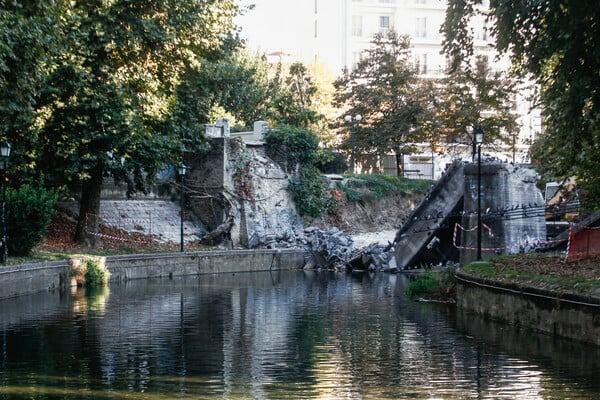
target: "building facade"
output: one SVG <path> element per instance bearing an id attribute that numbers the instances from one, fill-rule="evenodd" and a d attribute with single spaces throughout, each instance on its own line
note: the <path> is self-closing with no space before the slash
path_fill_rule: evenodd
<path id="1" fill-rule="evenodd" d="M 335 76 L 340 76 L 345 69 L 351 70 L 360 59 L 362 52 L 370 46 L 373 35 L 393 29 L 397 32 L 411 37 L 413 59 L 420 75 L 426 78 L 442 78 L 447 65 L 446 57 L 442 53 L 442 35 L 439 30 L 444 21 L 447 4 L 444 0 L 244 0 L 256 4 L 255 9 L 247 14 L 241 22 L 243 36 L 247 37 L 249 45 L 268 54 L 285 54 L 305 63 L 319 62 L 327 66 Z M 530 144 L 542 130 L 540 111 L 534 107 L 531 98 L 531 89 L 524 87 L 515 99 L 514 110 L 521 128 L 519 134 L 513 137 L 513 145 L 495 151 L 493 156 L 504 161 L 520 163 L 529 163 L 527 152 Z M 489 6 L 489 0 L 483 0 L 478 15 L 470 22 L 474 33 L 475 54 L 488 58 L 494 70 L 507 71 L 510 66 L 510 59 L 497 57 L 485 18 L 485 13 Z M 437 178 L 448 158 L 469 156 L 469 148 L 458 153 L 462 146 L 455 146 L 442 156 L 423 153 L 403 161 L 412 170 L 420 170 L 417 176 Z"/>

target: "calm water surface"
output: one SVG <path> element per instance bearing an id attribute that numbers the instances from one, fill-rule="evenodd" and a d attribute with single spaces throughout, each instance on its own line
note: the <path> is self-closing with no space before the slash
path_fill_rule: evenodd
<path id="1" fill-rule="evenodd" d="M 399 275 L 327 273 L 290 271 L 282 272 L 190 277 L 185 279 L 132 281 L 94 293 L 47 293 L 0 302 L 2 337 L 0 399 L 393 399 L 600 399 L 600 348 L 534 334 L 527 334 L 471 316 L 457 315 L 451 306 L 410 302 L 403 296 L 408 277 Z"/>

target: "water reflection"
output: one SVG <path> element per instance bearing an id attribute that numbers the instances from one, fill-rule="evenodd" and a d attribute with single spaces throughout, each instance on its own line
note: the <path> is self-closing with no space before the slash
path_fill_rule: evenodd
<path id="1" fill-rule="evenodd" d="M 406 276 L 381 274 L 343 274 L 294 271 L 284 272 L 205 276 L 175 280 L 132 281 L 95 293 L 61 294 L 57 292 L 0 302 L 3 341 L 0 395 L 4 398 L 82 399 L 99 398 L 123 398 L 324 399 L 353 398 L 488 399 L 585 399 L 600 397 L 599 367 L 600 350 L 572 342 L 557 341 L 543 335 L 524 334 L 468 315 L 456 315 L 452 307 L 408 302 L 404 295 Z"/>

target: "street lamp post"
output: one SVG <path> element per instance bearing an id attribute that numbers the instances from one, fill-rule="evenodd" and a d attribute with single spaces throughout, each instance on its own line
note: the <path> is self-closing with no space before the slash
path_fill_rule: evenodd
<path id="1" fill-rule="evenodd" d="M 7 141 L 5 141 L 0 144 L 0 155 L 3 161 L 2 165 L 3 171 L 2 194 L 2 241 L 0 253 L 0 259 L 1 263 L 5 265 L 7 261 L 7 238 L 6 215 L 6 174 L 8 161 L 9 155 L 10 157 L 11 145 Z"/>
<path id="2" fill-rule="evenodd" d="M 481 147 L 483 140 L 484 136 L 484 132 L 481 126 L 476 126 L 474 133 L 474 140 L 477 146 L 477 153 L 478 157 L 477 161 L 478 165 L 477 174 L 477 252 L 476 261 L 482 261 L 482 231 L 481 198 Z"/>
<path id="3" fill-rule="evenodd" d="M 361 121 L 362 117 L 360 114 L 356 114 L 353 119 L 351 115 L 346 115 L 344 119 L 345 119 L 345 121 L 351 124 L 351 171 L 353 175 L 355 171 L 355 143 L 354 138 L 355 124 L 359 123 Z"/>
<path id="4" fill-rule="evenodd" d="M 187 167 L 185 164 L 181 164 L 178 168 L 178 171 L 181 178 L 180 201 L 180 209 L 181 207 L 180 214 L 180 252 L 184 252 L 184 178 L 187 171 Z"/>

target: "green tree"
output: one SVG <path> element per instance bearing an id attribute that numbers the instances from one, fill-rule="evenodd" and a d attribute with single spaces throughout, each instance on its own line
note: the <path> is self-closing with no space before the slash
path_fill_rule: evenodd
<path id="1" fill-rule="evenodd" d="M 577 174 L 579 186 L 586 192 L 591 207 L 600 205 L 600 176 L 597 172 L 600 168 L 600 93 L 597 89 L 600 85 L 600 45 L 600 3 L 592 0 L 573 1 L 551 0 L 534 1 L 520 0 L 495 0 L 490 2 L 490 20 L 498 51 L 510 55 L 515 70 L 523 76 L 533 76 L 540 88 L 540 102 L 543 114 L 544 133 L 535 147 L 533 155 L 549 174 L 558 179 Z M 450 0 L 444 28 L 446 53 L 459 55 L 472 50 L 472 41 L 469 37 L 468 22 L 477 10 L 475 6 L 481 0 Z"/>
<path id="2" fill-rule="evenodd" d="M 164 163 L 179 163 L 182 158 L 184 132 L 180 129 L 174 116 L 175 90 L 183 72 L 203 57 L 219 51 L 232 29 L 232 19 L 236 11 L 233 0 L 153 0 L 147 1 L 115 0 L 111 1 L 91 0 L 71 2 L 69 9 L 60 18 L 62 54 L 52 59 L 44 89 L 38 98 L 39 110 L 36 153 L 37 163 L 57 185 L 66 185 L 80 191 L 80 211 L 75 240 L 81 242 L 86 239 L 93 241 L 86 233 L 97 231 L 101 184 L 105 177 L 111 176 L 118 182 L 126 182 L 129 194 L 146 189 Z"/>
<path id="3" fill-rule="evenodd" d="M 387 34 L 376 34 L 369 49 L 365 50 L 361 59 L 350 73 L 346 73 L 334 82 L 336 90 L 334 101 L 337 106 L 345 110 L 345 114 L 355 115 L 359 113 L 362 117 L 360 124 L 356 125 L 354 135 L 356 149 L 368 152 L 374 152 L 381 155 L 393 150 L 398 154 L 407 154 L 414 151 L 413 144 L 421 141 L 422 131 L 417 129 L 420 115 L 424 107 L 422 100 L 418 95 L 419 81 L 412 61 L 409 36 L 399 35 L 391 29 Z M 349 148 L 349 140 L 345 140 L 344 147 Z M 343 122 L 339 122 L 338 128 L 344 128 Z M 344 121 L 342 114 L 337 120 Z"/>
<path id="4" fill-rule="evenodd" d="M 281 63 L 277 67 L 275 75 L 271 78 L 270 89 L 270 119 L 276 124 L 281 124 L 299 127 L 306 129 L 314 128 L 326 118 L 318 109 L 315 100 L 319 92 L 318 88 L 305 65 L 301 63 L 294 63 L 286 70 Z"/>
<path id="5" fill-rule="evenodd" d="M 506 76 L 501 71 L 492 71 L 486 59 L 482 57 L 476 57 L 473 68 L 468 68 L 461 66 L 451 72 L 442 80 L 439 92 L 438 109 L 438 117 L 440 121 L 440 132 L 445 143 L 461 142 L 466 143 L 472 142 L 472 137 L 467 132 L 467 127 L 482 126 L 486 136 L 486 144 L 512 144 L 512 136 L 518 132 L 517 117 L 513 110 L 517 81 Z"/>
<path id="6" fill-rule="evenodd" d="M 204 60 L 186 71 L 178 91 L 178 110 L 182 120 L 188 121 L 187 125 L 197 126 L 201 123 L 212 122 L 212 114 L 230 115 L 233 119 L 232 124 L 244 128 L 251 127 L 254 121 L 266 118 L 268 113 L 269 83 L 269 68 L 265 58 L 261 56 L 250 56 L 245 49 L 236 48 L 232 52 L 224 54 L 216 60 Z"/>
<path id="7" fill-rule="evenodd" d="M 35 179 L 30 172 L 36 167 L 34 160 L 36 142 L 35 136 L 30 134 L 36 123 L 36 98 L 41 89 L 49 68 L 49 61 L 53 56 L 62 52 L 60 37 L 61 37 L 59 24 L 62 14 L 67 10 L 65 2 L 60 0 L 28 0 L 10 1 L 0 0 L 0 73 L 0 116 L 2 123 L 0 127 L 0 136 L 12 144 L 11 162 L 7 171 L 9 175 L 8 184 L 28 182 L 33 183 Z"/>

